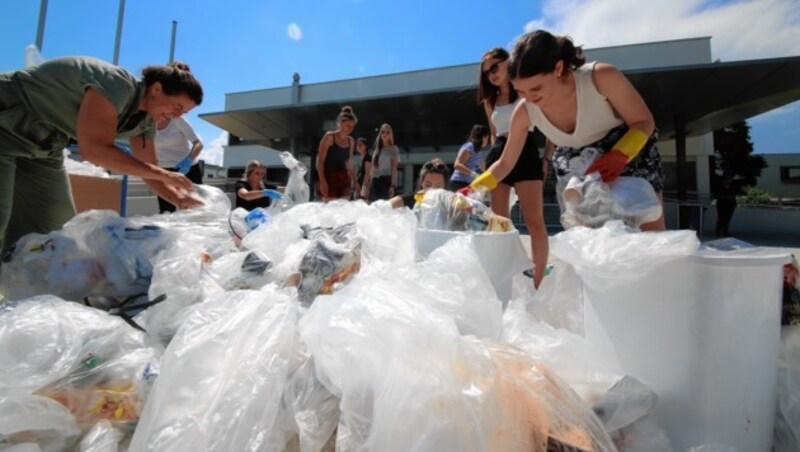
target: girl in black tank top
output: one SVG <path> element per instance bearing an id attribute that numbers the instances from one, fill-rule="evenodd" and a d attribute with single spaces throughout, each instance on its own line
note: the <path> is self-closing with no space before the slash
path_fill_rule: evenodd
<path id="1" fill-rule="evenodd" d="M 325 202 L 335 199 L 350 199 L 355 176 L 352 157 L 354 142 L 350 136 L 357 122 L 356 118 L 351 107 L 344 106 L 337 119 L 337 129 L 331 132 L 327 132 L 321 140 L 316 161 L 316 167 L 319 180 L 319 193 Z M 346 139 L 348 145 L 342 146 L 336 141 Z"/>

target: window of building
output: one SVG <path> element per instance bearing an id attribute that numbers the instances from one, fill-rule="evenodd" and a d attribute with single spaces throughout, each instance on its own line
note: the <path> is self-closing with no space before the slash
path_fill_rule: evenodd
<path id="1" fill-rule="evenodd" d="M 800 184 L 800 166 L 781 166 L 780 168 L 781 182 L 783 183 Z"/>

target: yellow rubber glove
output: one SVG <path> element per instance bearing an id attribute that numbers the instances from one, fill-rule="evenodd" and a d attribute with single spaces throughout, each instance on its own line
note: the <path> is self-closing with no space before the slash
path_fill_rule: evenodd
<path id="1" fill-rule="evenodd" d="M 643 148 L 648 141 L 649 137 L 646 133 L 639 129 L 634 128 L 630 128 L 616 144 L 611 148 L 620 151 L 628 157 L 628 162 L 634 159 Z"/>
<path id="2" fill-rule="evenodd" d="M 497 186 L 498 182 L 493 173 L 493 172 L 487 170 L 477 177 L 470 183 L 470 187 L 476 190 L 481 189 L 485 190 L 490 191 L 494 190 Z"/>

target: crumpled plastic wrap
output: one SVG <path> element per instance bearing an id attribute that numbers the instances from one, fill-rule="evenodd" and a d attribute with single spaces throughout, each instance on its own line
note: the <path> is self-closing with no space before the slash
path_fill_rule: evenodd
<path id="1" fill-rule="evenodd" d="M 596 172 L 581 178 L 573 176 L 569 181 L 563 191 L 563 196 L 561 222 L 564 228 L 568 229 L 577 226 L 599 227 L 611 220 L 621 220 L 629 227 L 638 228 L 641 224 L 651 222 L 660 218 L 663 212 L 661 202 L 650 183 L 644 179 L 635 177 L 620 177 L 609 183 L 604 183 Z"/>
<path id="2" fill-rule="evenodd" d="M 641 178 L 622 176 L 607 184 L 603 182 L 598 173 L 583 175 L 601 152 L 596 148 L 584 148 L 580 154 L 570 160 L 571 173 L 559 177 L 555 188 L 562 213 L 561 222 L 565 230 L 578 226 L 599 227 L 611 220 L 622 220 L 629 227 L 638 228 L 641 224 L 654 221 L 660 218 L 663 212 L 660 200 L 649 182 Z"/>
<path id="3" fill-rule="evenodd" d="M 229 210 L 230 202 L 220 189 L 198 185 L 198 192 L 208 203 L 207 207 L 150 217 L 124 218 L 110 210 L 93 210 L 81 213 L 65 224 L 63 229 L 46 234 L 29 234 L 18 240 L 4 258 L 3 270 L 0 276 L 0 287 L 7 299 L 19 299 L 42 294 L 52 294 L 68 300 L 79 301 L 88 296 L 99 296 L 123 298 L 147 293 L 157 271 L 157 262 L 162 253 L 173 248 L 194 249 L 188 256 L 199 260 L 204 253 L 209 256 L 220 255 L 235 250 L 220 212 Z M 166 292 L 155 294 L 151 293 L 151 298 L 155 298 Z"/>
<path id="4" fill-rule="evenodd" d="M 62 230 L 44 234 L 28 234 L 15 243 L 3 266 L 2 279 L 3 291 L 9 299 L 18 299 L 41 294 L 52 294 L 68 299 L 77 301 L 88 295 L 129 296 L 148 292 L 153 271 L 151 259 L 169 243 L 175 236 L 154 225 L 139 223 L 120 217 L 112 211 L 95 211 L 83 212 L 67 223 Z"/>
<path id="5" fill-rule="evenodd" d="M 297 287 L 299 300 L 307 306 L 311 304 L 317 295 L 332 293 L 335 285 L 345 282 L 359 271 L 361 262 L 361 246 L 354 223 L 350 223 L 330 228 L 303 228 L 303 238 L 309 241 L 308 246 L 301 258 L 297 272 L 290 275 L 287 281 L 287 285 Z"/>
<path id="6" fill-rule="evenodd" d="M 232 291 L 222 297 L 195 306 L 164 353 L 159 378 L 154 385 L 130 445 L 130 451 L 175 451 L 282 450 L 291 435 L 284 427 L 289 423 L 283 401 L 283 393 L 291 377 L 300 364 L 296 350 L 298 305 L 292 302 L 289 294 L 272 285 L 261 291 Z"/>
<path id="7" fill-rule="evenodd" d="M 631 280 L 642 278 L 644 269 L 658 269 L 658 262 L 665 262 L 694 253 L 699 249 L 700 242 L 693 230 L 664 231 L 657 234 L 637 232 L 628 228 L 619 220 L 607 222 L 602 228 L 595 229 L 584 227 L 577 227 L 555 235 L 550 238 L 550 252 L 555 258 L 573 266 L 578 274 L 585 283 L 592 285 L 594 290 L 601 291 L 605 288 L 614 287 Z"/>
<path id="8" fill-rule="evenodd" d="M 282 202 L 287 208 L 294 205 L 308 202 L 310 197 L 310 189 L 305 180 L 307 169 L 305 165 L 297 160 L 290 152 L 285 151 L 280 154 L 281 160 L 285 167 L 290 170 L 290 175 L 285 190 Z"/>
<path id="9" fill-rule="evenodd" d="M 337 432 L 337 450 L 421 451 L 426 450 L 541 450 L 557 445 L 596 450 L 613 450 L 613 445 L 589 407 L 544 367 L 517 349 L 495 341 L 460 334 L 498 334 L 479 325 L 479 318 L 500 314 L 500 304 L 497 300 L 480 311 L 470 310 L 468 318 L 459 317 L 457 305 L 467 306 L 477 295 L 453 285 L 459 278 L 427 273 L 428 267 L 423 264 L 398 270 L 391 275 L 363 274 L 340 291 L 328 296 L 320 296 L 301 321 L 301 335 L 312 352 L 320 379 L 333 394 L 340 396 L 341 416 Z M 460 257 L 469 252 L 468 239 L 450 241 L 432 254 L 451 253 Z M 482 272 L 474 255 L 469 265 L 473 272 Z M 453 277 L 464 269 L 451 269 Z M 441 297 L 449 297 L 450 301 L 442 305 Z"/>
<path id="10" fill-rule="evenodd" d="M 568 384 L 594 411 L 620 451 L 671 451 L 670 443 L 664 432 L 654 423 L 651 414 L 657 402 L 657 395 L 643 383 L 625 373 L 620 365 L 610 356 L 605 356 L 579 335 L 563 329 L 556 329 L 527 313 L 523 299 L 516 299 L 510 303 L 503 316 L 503 341 L 519 348 L 531 357 L 544 364 Z"/>
<path id="11" fill-rule="evenodd" d="M 425 229 L 452 231 L 479 231 L 504 232 L 516 230 L 509 219 L 496 215 L 485 205 L 478 200 L 442 189 L 430 189 L 422 193 L 422 200 L 416 203 L 414 209 L 419 219 L 419 227 Z"/>
<path id="12" fill-rule="evenodd" d="M 160 350 L 151 346 L 144 333 L 135 330 L 120 319 L 98 310 L 46 295 L 0 305 L 0 419 L 0 446 L 34 441 L 43 450 L 63 450 L 73 446 L 81 435 L 100 422 L 106 421 L 123 432 L 130 433 L 137 421 L 153 380 L 157 375 Z"/>

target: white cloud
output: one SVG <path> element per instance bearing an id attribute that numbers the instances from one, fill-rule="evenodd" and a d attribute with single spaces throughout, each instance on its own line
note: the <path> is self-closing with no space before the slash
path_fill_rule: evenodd
<path id="1" fill-rule="evenodd" d="M 575 43 L 588 48 L 665 40 L 711 36 L 712 56 L 723 60 L 735 60 L 800 55 L 800 3 L 796 0 L 749 0 L 733 1 L 722 4 L 712 0 L 545 0 L 542 10 L 542 18 L 527 23 L 525 30 L 545 29 L 556 34 L 566 34 L 572 37 Z"/>
<path id="2" fill-rule="evenodd" d="M 206 160 L 206 163 L 222 166 L 223 165 L 224 151 L 223 146 L 227 145 L 228 141 L 228 131 L 222 131 L 219 136 L 206 145 L 204 147 L 200 154 L 200 159 Z"/>
<path id="3" fill-rule="evenodd" d="M 287 30 L 288 35 L 291 40 L 297 41 L 301 40 L 303 35 L 301 27 L 293 22 L 288 25 Z"/>

